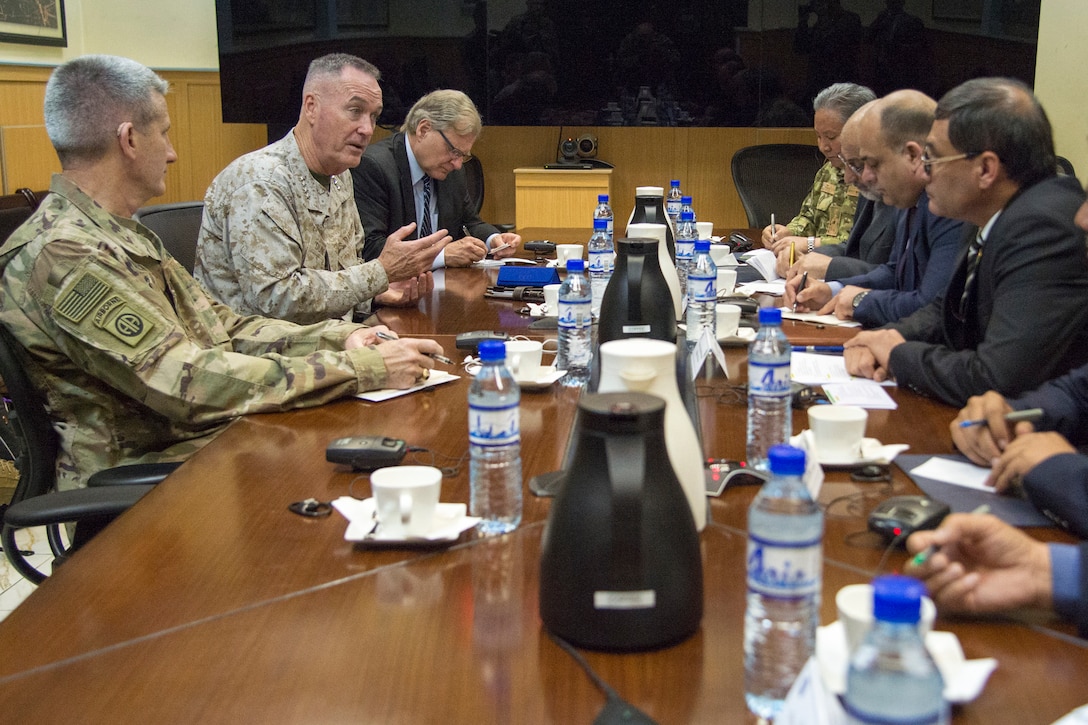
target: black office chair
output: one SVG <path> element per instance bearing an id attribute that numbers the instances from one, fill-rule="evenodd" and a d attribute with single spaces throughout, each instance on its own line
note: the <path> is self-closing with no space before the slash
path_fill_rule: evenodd
<path id="1" fill-rule="evenodd" d="M 731 164 L 732 177 L 746 214 L 749 227 L 762 228 L 769 224 L 772 213 L 776 215 L 776 223 L 785 224 L 796 215 L 802 202 L 812 187 L 814 176 L 825 161 L 817 146 L 798 144 L 767 144 L 742 148 L 734 154 Z"/>
<path id="2" fill-rule="evenodd" d="M 21 188 L 12 194 L 0 197 L 0 245 L 37 209 L 39 201 L 34 192 L 27 188 Z"/>
<path id="3" fill-rule="evenodd" d="M 8 416 L 19 436 L 15 462 L 19 477 L 10 505 L 0 506 L 3 522 L 0 539 L 5 555 L 18 572 L 34 583 L 39 583 L 47 577 L 26 559 L 27 553 L 18 548 L 15 536 L 16 530 L 45 525 L 49 545 L 54 555 L 54 566 L 60 563 L 115 517 L 129 508 L 180 464 L 176 463 L 144 464 L 111 468 L 93 475 L 87 488 L 56 492 L 55 469 L 58 441 L 43 400 L 31 383 L 21 358 L 22 348 L 4 327 L 0 326 L 0 375 L 7 390 L 5 397 L 11 402 Z M 61 525 L 76 523 L 73 541 L 67 546 L 61 535 Z"/>
<path id="4" fill-rule="evenodd" d="M 191 201 L 149 206 L 139 209 L 134 215 L 135 219 L 146 226 L 158 235 L 166 248 L 190 273 L 194 271 L 197 241 L 201 224 L 204 205 L 202 201 Z"/>
<path id="5" fill-rule="evenodd" d="M 1057 168 L 1058 173 L 1063 175 L 1076 176 L 1074 168 L 1071 162 L 1063 156 L 1056 156 Z"/>

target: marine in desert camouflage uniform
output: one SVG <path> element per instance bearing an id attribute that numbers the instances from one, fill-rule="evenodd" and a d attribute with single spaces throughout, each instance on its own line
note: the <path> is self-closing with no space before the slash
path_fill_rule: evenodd
<path id="1" fill-rule="evenodd" d="M 408 387 L 434 363 L 421 352 L 442 350 L 430 340 L 401 340 L 374 344 L 376 329 L 340 321 L 303 326 L 267 318 L 243 317 L 213 299 L 163 247 L 156 235 L 129 217 L 151 197 L 164 192 L 166 166 L 177 158 L 169 141 L 164 81 L 140 63 L 110 56 L 85 56 L 58 67 L 46 88 L 46 126 L 64 169 L 35 213 L 0 247 L 0 321 L 19 342 L 28 374 L 44 396 L 61 443 L 57 467 L 59 488 L 83 486 L 90 474 L 112 465 L 183 459 L 212 439 L 231 419 L 244 414 L 310 406 L 378 387 Z"/>

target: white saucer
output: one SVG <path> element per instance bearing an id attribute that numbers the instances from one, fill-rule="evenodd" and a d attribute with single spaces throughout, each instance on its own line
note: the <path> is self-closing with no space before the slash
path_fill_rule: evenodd
<path id="1" fill-rule="evenodd" d="M 719 344 L 724 345 L 734 345 L 747 344 L 751 342 L 755 339 L 757 332 L 756 328 L 740 326 L 734 335 L 725 337 L 718 337 Z"/>
<path id="2" fill-rule="evenodd" d="M 817 450 L 817 461 L 821 466 L 838 467 L 851 467 L 863 465 L 869 463 L 886 463 L 890 462 L 886 454 L 884 445 L 878 440 L 874 438 L 863 438 L 861 448 L 860 455 L 852 460 L 837 459 L 821 456 Z"/>
<path id="3" fill-rule="evenodd" d="M 519 386 L 523 390 L 538 390 L 546 388 L 561 378 L 566 374 L 566 370 L 558 370 L 553 366 L 541 366 L 539 373 L 534 379 L 527 379 L 516 377 L 515 379 Z"/>
<path id="4" fill-rule="evenodd" d="M 480 519 L 467 516 L 467 505 L 462 503 L 439 503 L 436 508 L 430 531 L 422 535 L 403 535 L 391 536 L 383 533 L 380 526 L 372 531 L 374 524 L 373 514 L 374 508 L 374 498 L 369 498 L 360 502 L 345 532 L 345 540 L 355 542 L 363 546 L 384 547 L 426 547 L 447 545 L 457 541 L 461 533 L 474 526 Z"/>

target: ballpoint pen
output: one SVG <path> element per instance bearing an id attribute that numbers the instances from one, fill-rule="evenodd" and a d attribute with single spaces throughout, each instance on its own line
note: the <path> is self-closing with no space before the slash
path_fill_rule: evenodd
<path id="1" fill-rule="evenodd" d="M 911 564 L 917 566 L 923 564 L 934 554 L 941 548 L 935 544 L 931 544 L 929 547 L 915 555 L 911 560 Z M 981 515 L 989 512 L 990 508 L 988 504 L 982 504 L 970 512 L 973 515 Z"/>
<path id="2" fill-rule="evenodd" d="M 441 354 L 428 352 L 423 352 L 422 354 L 444 364 L 450 365 L 454 364 L 451 359 Z M 398 337 L 380 331 L 376 333 L 377 338 L 388 341 L 400 340 Z"/>
<path id="3" fill-rule="evenodd" d="M 808 273 L 807 271 L 803 273 L 801 281 L 797 290 L 797 294 L 804 290 L 807 284 Z M 792 308 L 795 313 L 798 301 L 795 295 L 795 301 Z"/>
<path id="4" fill-rule="evenodd" d="M 1014 423 L 1024 421 L 1033 422 L 1042 418 L 1044 412 L 1040 407 L 1016 411 L 1012 411 L 1004 416 L 1005 421 L 1009 423 Z M 987 424 L 987 419 L 963 420 L 959 425 L 960 428 L 964 428 Z"/>

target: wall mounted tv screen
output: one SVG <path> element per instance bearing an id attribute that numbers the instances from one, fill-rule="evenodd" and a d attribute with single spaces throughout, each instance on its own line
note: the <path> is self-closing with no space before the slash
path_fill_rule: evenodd
<path id="1" fill-rule="evenodd" d="M 910 86 L 937 96 L 964 79 L 986 73 L 1033 80 L 1039 1 L 985 2 L 981 0 L 429 0 L 216 0 L 224 120 L 286 126 L 297 121 L 303 79 L 310 60 L 331 51 L 359 55 L 381 69 L 385 109 L 381 125 L 398 125 L 415 99 L 436 88 L 460 88 L 472 97 L 488 125 L 810 126 L 814 94 L 835 80 L 865 83 L 879 93 Z"/>

